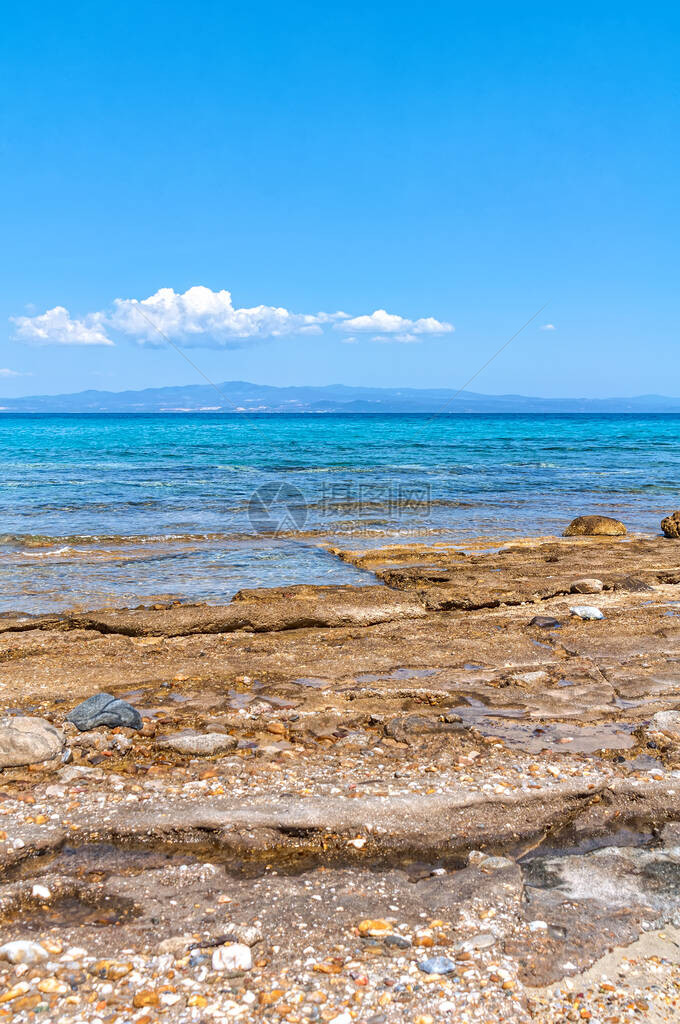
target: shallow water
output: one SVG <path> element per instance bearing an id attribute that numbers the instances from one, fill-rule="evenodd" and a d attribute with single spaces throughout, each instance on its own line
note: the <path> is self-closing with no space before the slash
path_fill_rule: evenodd
<path id="1" fill-rule="evenodd" d="M 75 606 L 122 605 L 175 596 L 223 603 L 242 587 L 299 583 L 373 582 L 372 576 L 336 559 L 317 545 L 323 537 L 339 539 L 351 547 L 428 538 L 455 540 L 560 532 L 574 515 L 592 512 L 616 514 L 634 530 L 658 533 L 660 517 L 676 506 L 680 448 L 680 416 L 418 416 L 278 415 L 248 419 L 235 415 L 71 415 L 0 416 L 0 549 L 4 571 L 0 610 L 42 611 Z"/>
<path id="2" fill-rule="evenodd" d="M 600 722 L 592 726 L 583 726 L 573 723 L 554 723 L 538 724 L 530 720 L 527 707 L 499 708 L 488 706 L 478 699 L 466 697 L 466 704 L 453 707 L 451 711 L 468 725 L 472 726 L 482 735 L 502 739 L 507 746 L 536 754 L 546 750 L 554 752 L 593 754 L 599 751 L 630 749 L 636 743 L 633 735 L 634 723 Z"/>

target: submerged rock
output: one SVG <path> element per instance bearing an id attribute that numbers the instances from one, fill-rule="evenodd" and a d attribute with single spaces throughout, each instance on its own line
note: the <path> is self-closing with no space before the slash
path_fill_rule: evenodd
<path id="1" fill-rule="evenodd" d="M 179 753 L 206 756 L 234 750 L 238 742 L 236 738 L 227 734 L 217 733 L 204 733 L 193 730 L 186 730 L 171 734 L 156 740 L 156 746 L 161 749 L 170 749 Z"/>
<path id="2" fill-rule="evenodd" d="M 615 518 L 597 515 L 580 516 L 573 520 L 564 532 L 564 536 L 625 536 L 627 532 L 625 525 Z"/>
<path id="3" fill-rule="evenodd" d="M 64 743 L 63 733 L 50 723 L 37 717 L 18 716 L 14 718 L 6 719 L 0 728 L 0 768 L 14 767 L 54 760 L 60 757 Z"/>
<path id="4" fill-rule="evenodd" d="M 415 714 L 391 719 L 385 726 L 385 734 L 390 737 L 400 742 L 410 743 L 413 737 L 463 732 L 467 729 L 459 715 L 450 713 L 445 716 L 430 718 Z"/>
<path id="5" fill-rule="evenodd" d="M 89 698 L 78 705 L 66 716 L 66 720 L 72 723 L 82 732 L 94 729 L 100 726 L 105 726 L 111 728 L 124 727 L 141 730 L 143 726 L 141 715 L 131 704 L 108 693 L 100 693 Z"/>
<path id="6" fill-rule="evenodd" d="M 661 523 L 661 528 L 665 536 L 672 539 L 680 539 L 680 511 L 676 511 L 663 519 Z"/>
<path id="7" fill-rule="evenodd" d="M 495 871 L 502 870 L 514 866 L 514 861 L 506 857 L 490 855 L 480 850 L 471 850 L 468 859 L 468 865 L 479 869 L 485 873 L 491 873 Z"/>
<path id="8" fill-rule="evenodd" d="M 572 614 L 584 620 L 603 620 L 605 617 L 601 610 L 594 606 L 576 606 L 569 609 Z"/>

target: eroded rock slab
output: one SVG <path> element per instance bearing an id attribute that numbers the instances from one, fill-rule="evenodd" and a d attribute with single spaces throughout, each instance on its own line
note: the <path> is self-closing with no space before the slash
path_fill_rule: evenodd
<path id="1" fill-rule="evenodd" d="M 217 634 L 237 631 L 270 632 L 307 628 L 334 628 L 351 625 L 365 626 L 402 619 L 421 618 L 426 615 L 425 607 L 412 595 L 399 594 L 382 587 L 334 587 L 294 586 L 287 588 L 264 590 L 245 590 L 236 594 L 231 604 L 223 607 L 193 606 L 182 605 L 160 610 L 148 609 L 105 611 L 78 617 L 74 624 L 106 633 L 118 633 L 130 636 L 181 636 L 195 634 Z"/>

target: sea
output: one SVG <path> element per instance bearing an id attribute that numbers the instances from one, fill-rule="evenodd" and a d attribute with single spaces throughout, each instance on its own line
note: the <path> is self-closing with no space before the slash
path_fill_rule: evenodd
<path id="1" fill-rule="evenodd" d="M 0 613 L 37 613 L 182 600 L 224 604 L 240 589 L 298 584 L 373 583 L 374 576 L 343 561 L 331 549 L 362 549 L 391 544 L 450 543 L 471 551 L 522 536 L 559 535 L 575 515 L 597 513 L 620 517 L 634 534 L 658 535 L 661 517 L 680 507 L 680 415 L 543 415 L 147 414 L 1 414 L 0 419 L 0 551 L 3 566 Z"/>

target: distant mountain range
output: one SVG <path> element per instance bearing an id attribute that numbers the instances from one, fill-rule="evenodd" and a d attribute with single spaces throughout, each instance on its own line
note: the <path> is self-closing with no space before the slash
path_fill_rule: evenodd
<path id="1" fill-rule="evenodd" d="M 194 385 L 116 392 L 89 390 L 73 394 L 0 399 L 0 412 L 11 413 L 226 413 L 468 413 L 680 413 L 680 399 L 654 395 L 625 398 L 588 399 L 551 399 L 512 395 L 485 395 L 472 392 L 457 393 L 451 389 L 380 388 L 333 385 L 323 386 L 279 387 L 232 381 L 219 384 L 218 390 L 208 385 Z"/>

